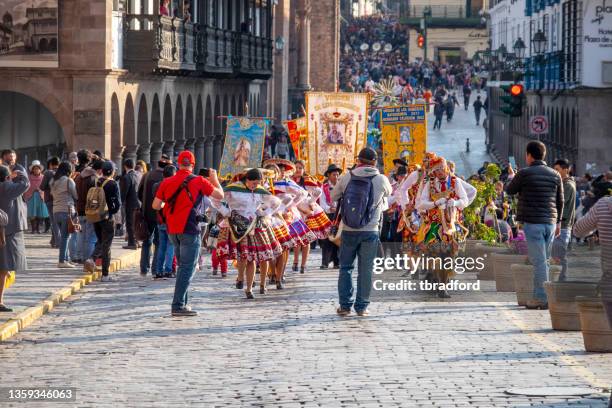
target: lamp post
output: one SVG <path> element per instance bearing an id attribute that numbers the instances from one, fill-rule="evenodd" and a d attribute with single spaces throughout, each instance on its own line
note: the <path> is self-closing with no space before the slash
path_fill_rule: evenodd
<path id="1" fill-rule="evenodd" d="M 540 67 L 544 62 L 544 53 L 546 49 L 547 45 L 547 40 L 546 36 L 542 30 L 538 30 L 532 39 L 533 50 L 536 56 L 536 62 Z M 544 84 L 544 80 L 543 75 L 538 75 L 540 76 L 539 83 L 539 91 L 543 90 Z"/>

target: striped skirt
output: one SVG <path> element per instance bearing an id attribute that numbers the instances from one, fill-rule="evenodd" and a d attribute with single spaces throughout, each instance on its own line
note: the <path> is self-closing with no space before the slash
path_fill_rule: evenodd
<path id="1" fill-rule="evenodd" d="M 283 248 L 277 239 L 271 227 L 264 223 L 258 222 L 257 226 L 245 237 L 241 241 L 237 243 L 232 240 L 229 228 L 222 228 L 220 231 L 217 246 L 217 256 L 227 259 L 240 260 L 251 262 L 262 262 L 275 259 L 283 253 Z"/>
<path id="2" fill-rule="evenodd" d="M 297 219 L 288 225 L 289 232 L 291 236 L 295 239 L 299 246 L 303 246 L 308 245 L 312 242 L 317 240 L 316 236 L 301 219 Z"/>
<path id="3" fill-rule="evenodd" d="M 317 239 L 325 239 L 329 236 L 332 225 L 332 223 L 325 213 L 321 211 L 321 213 L 314 215 L 308 216 L 306 220 L 306 224 L 310 230 L 314 233 Z"/>

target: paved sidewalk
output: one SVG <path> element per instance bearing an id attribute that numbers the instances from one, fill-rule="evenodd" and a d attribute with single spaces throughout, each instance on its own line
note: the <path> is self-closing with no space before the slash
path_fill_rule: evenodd
<path id="1" fill-rule="evenodd" d="M 341 318 L 335 315 L 337 270 L 318 271 L 321 252 L 314 252 L 305 275 L 289 272 L 286 291 L 271 290 L 266 296 L 255 294 L 256 301 L 246 301 L 242 292 L 232 287 L 235 274 L 225 279 L 210 275 L 210 269 L 196 274 L 192 292 L 192 306 L 201 313 L 195 318 L 173 318 L 169 316 L 174 280 L 156 281 L 139 278 L 136 269 L 119 272 L 119 281 L 109 284 L 93 283 L 20 334 L 0 345 L 3 372 L 9 375 L 2 386 L 76 386 L 78 400 L 73 404 L 41 403 L 35 406 L 157 407 L 180 406 L 340 407 L 344 406 L 383 407 L 524 407 L 607 406 L 604 393 L 578 398 L 509 396 L 504 392 L 512 387 L 559 386 L 608 387 L 612 382 L 612 354 L 585 353 L 580 332 L 552 332 L 547 311 L 529 311 L 517 307 L 511 294 L 494 294 L 494 282 L 483 282 L 483 289 L 496 301 L 482 302 L 477 295 L 462 302 L 429 301 L 381 302 L 371 304 L 370 318 Z"/>
<path id="2" fill-rule="evenodd" d="M 15 284 L 6 291 L 4 297 L 4 303 L 15 311 L 13 313 L 0 313 L 0 325 L 14 318 L 28 308 L 35 306 L 55 293 L 71 284 L 74 280 L 82 277 L 84 273 L 81 265 L 74 269 L 57 269 L 58 259 L 58 249 L 51 248 L 49 244 L 50 234 L 35 235 L 27 233 L 26 238 L 26 251 L 28 263 L 28 270 L 17 274 Z M 139 257 L 133 250 L 124 250 L 121 246 L 125 244 L 121 238 L 115 238 L 112 249 L 112 259 L 123 259 L 125 264 L 129 258 Z M 130 258 L 128 263 L 132 264 L 134 260 Z"/>

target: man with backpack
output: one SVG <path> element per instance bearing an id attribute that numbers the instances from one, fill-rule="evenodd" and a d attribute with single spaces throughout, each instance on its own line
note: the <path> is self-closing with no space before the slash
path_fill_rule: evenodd
<path id="1" fill-rule="evenodd" d="M 88 191 L 94 187 L 98 177 L 97 172 L 102 170 L 103 160 L 95 160 L 92 165 L 81 169 L 80 173 L 76 176 L 75 180 L 76 189 L 77 193 L 76 208 L 77 213 L 81 227 L 81 231 L 79 237 L 77 253 L 79 254 L 79 258 L 83 261 L 87 260 L 92 256 L 96 241 L 96 237 L 93 224 L 87 221 L 85 213 Z"/>
<path id="2" fill-rule="evenodd" d="M 368 314 L 367 310 L 372 283 L 372 274 L 374 259 L 378 251 L 380 225 L 383 211 L 388 208 L 387 199 L 392 193 L 392 188 L 387 177 L 380 173 L 376 167 L 377 153 L 372 148 L 366 147 L 359 152 L 355 168 L 341 176 L 331 194 L 331 200 L 336 201 L 341 200 L 340 211 L 342 223 L 342 243 L 340 247 L 339 257 L 340 265 L 338 282 L 339 306 L 337 310 L 338 315 L 343 316 L 349 315 L 353 306 L 357 315 L 364 316 Z M 356 299 L 352 300 L 354 291 L 352 280 L 355 258 L 358 258 L 358 278 Z"/>
<path id="3" fill-rule="evenodd" d="M 165 179 L 161 182 L 152 204 L 153 209 L 162 211 L 167 227 L 167 231 L 173 244 L 178 263 L 178 267 L 172 309 L 172 316 L 194 316 L 198 314 L 188 306 L 188 289 L 194 273 L 199 256 L 201 241 L 201 227 L 197 209 L 205 195 L 220 201 L 224 196 L 223 192 L 214 169 L 208 169 L 208 178 L 193 175 L 193 168 L 195 164 L 195 158 L 192 152 L 185 150 L 179 154 L 178 161 L 179 169 L 175 175 Z"/>
<path id="4" fill-rule="evenodd" d="M 111 256 L 111 247 L 115 232 L 113 216 L 121 209 L 121 201 L 119 189 L 117 182 L 112 178 L 115 170 L 114 163 L 110 161 L 104 161 L 98 173 L 99 177 L 94 187 L 90 188 L 88 192 L 85 210 L 87 221 L 93 223 L 97 240 L 92 259 L 88 259 L 85 264 L 85 271 L 93 272 L 95 266 L 94 259 L 101 258 L 102 262 L 102 282 L 108 282 L 113 280 L 109 275 L 109 268 Z"/>

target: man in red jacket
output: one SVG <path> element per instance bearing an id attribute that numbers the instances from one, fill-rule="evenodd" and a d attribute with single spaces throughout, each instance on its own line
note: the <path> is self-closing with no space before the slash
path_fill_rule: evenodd
<path id="1" fill-rule="evenodd" d="M 198 314 L 188 306 L 188 289 L 194 273 L 199 254 L 201 244 L 200 223 L 196 211 L 204 196 L 209 196 L 214 199 L 221 200 L 224 196 L 223 192 L 214 169 L 208 169 L 210 175 L 206 178 L 192 174 L 195 163 L 195 156 L 189 151 L 182 151 L 178 158 L 179 169 L 175 176 L 164 179 L 160 185 L 152 204 L 153 209 L 162 211 L 165 218 L 169 236 L 174 246 L 178 264 L 178 268 L 172 310 L 172 316 L 194 316 Z"/>

